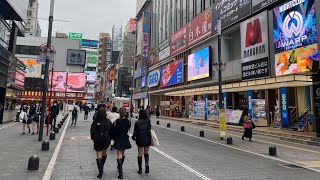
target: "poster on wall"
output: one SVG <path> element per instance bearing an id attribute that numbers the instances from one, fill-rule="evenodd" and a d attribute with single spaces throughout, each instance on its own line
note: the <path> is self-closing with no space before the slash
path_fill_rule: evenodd
<path id="1" fill-rule="evenodd" d="M 289 1 L 273 9 L 274 31 L 275 62 L 276 74 L 278 76 L 282 75 L 295 74 L 310 71 L 312 68 L 313 61 L 319 61 L 318 48 L 317 32 L 316 23 L 316 11 L 314 3 L 314 0 L 303 0 L 299 1 Z"/>
<path id="2" fill-rule="evenodd" d="M 231 110 L 229 114 L 229 115 L 227 123 L 232 124 L 239 124 L 240 121 L 243 113 L 243 110 Z"/>
<path id="3" fill-rule="evenodd" d="M 265 11 L 241 23 L 241 48 L 242 70 L 242 79 L 245 80 L 257 78 L 265 77 L 270 75 L 269 68 L 269 61 L 268 54 L 269 56 L 268 33 L 268 26 L 267 11 Z"/>
<path id="4" fill-rule="evenodd" d="M 86 74 L 84 73 L 68 73 L 68 77 L 67 82 L 68 87 L 67 92 L 84 92 L 85 90 L 86 78 Z"/>
<path id="5" fill-rule="evenodd" d="M 170 110 L 170 101 L 162 101 L 161 100 L 160 105 L 161 110 Z"/>
<path id="6" fill-rule="evenodd" d="M 161 87 L 165 87 L 167 86 L 174 85 L 178 84 L 183 83 L 183 60 L 178 60 L 161 67 L 160 71 L 161 75 L 161 79 L 160 84 L 161 82 Z"/>
<path id="7" fill-rule="evenodd" d="M 254 122 L 256 126 L 267 126 L 267 115 L 265 107 L 265 99 L 252 99 L 253 119 Z"/>
<path id="8" fill-rule="evenodd" d="M 205 78 L 210 77 L 210 53 L 210 47 L 207 47 L 188 56 L 188 81 L 191 81 Z"/>
<path id="9" fill-rule="evenodd" d="M 219 17 L 221 19 L 221 23 L 222 29 L 223 29 L 239 21 L 247 16 L 251 15 L 251 0 L 231 0 L 233 1 L 227 0 L 216 0 L 214 4 L 213 5 L 213 32 L 217 34 L 218 28 L 218 21 Z"/>

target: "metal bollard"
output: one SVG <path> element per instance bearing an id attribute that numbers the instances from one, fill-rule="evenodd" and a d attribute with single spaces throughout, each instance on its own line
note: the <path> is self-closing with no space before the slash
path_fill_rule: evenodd
<path id="1" fill-rule="evenodd" d="M 28 163 L 28 170 L 35 171 L 35 170 L 39 170 L 39 157 L 36 155 L 34 155 L 30 157 Z"/>
<path id="2" fill-rule="evenodd" d="M 167 123 L 167 128 L 170 128 L 171 125 L 169 124 L 171 123 Z"/>
<path id="3" fill-rule="evenodd" d="M 160 122 L 158 121 L 155 122 L 157 123 L 155 124 L 160 125 Z"/>
<path id="4" fill-rule="evenodd" d="M 272 156 L 277 156 L 277 151 L 275 146 L 271 147 L 269 147 L 269 155 Z"/>
<path id="5" fill-rule="evenodd" d="M 50 138 L 48 139 L 52 140 L 55 140 L 55 133 L 53 132 L 50 133 Z"/>
<path id="6" fill-rule="evenodd" d="M 183 125 L 181 128 L 182 133 L 183 132 L 185 131 L 185 127 Z"/>
<path id="7" fill-rule="evenodd" d="M 202 129 L 200 132 L 200 137 L 204 137 L 204 131 Z"/>
<path id="8" fill-rule="evenodd" d="M 62 126 L 61 125 L 61 121 L 58 125 L 58 127 L 60 130 Z"/>
<path id="9" fill-rule="evenodd" d="M 59 128 L 55 127 L 54 130 L 54 131 L 57 135 L 59 132 Z"/>
<path id="10" fill-rule="evenodd" d="M 232 137 L 228 137 L 227 140 L 227 144 L 233 144 L 233 140 Z"/>
<path id="11" fill-rule="evenodd" d="M 49 141 L 47 140 L 45 141 L 43 141 L 42 144 L 42 151 L 49 151 Z"/>
<path id="12" fill-rule="evenodd" d="M 138 116 L 136 116 L 136 119 L 138 119 Z"/>

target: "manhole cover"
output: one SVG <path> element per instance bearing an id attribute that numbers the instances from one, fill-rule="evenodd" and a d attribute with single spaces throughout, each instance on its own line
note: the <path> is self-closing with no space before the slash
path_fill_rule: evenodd
<path id="1" fill-rule="evenodd" d="M 71 140 L 91 140 L 90 136 L 73 136 L 75 137 L 71 137 Z"/>
<path id="2" fill-rule="evenodd" d="M 292 164 L 278 164 L 279 166 L 290 169 L 301 169 L 302 167 Z"/>

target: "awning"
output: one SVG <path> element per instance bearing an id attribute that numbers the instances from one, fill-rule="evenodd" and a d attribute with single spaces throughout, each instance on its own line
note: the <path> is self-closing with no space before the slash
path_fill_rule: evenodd
<path id="1" fill-rule="evenodd" d="M 301 75 L 291 75 L 289 76 L 284 76 L 272 78 L 263 79 L 234 83 L 230 83 L 222 85 L 223 92 L 241 92 L 249 90 L 258 90 L 273 89 L 277 89 L 281 87 L 291 87 L 312 86 L 312 81 L 311 76 Z M 163 94 L 166 96 L 189 96 L 193 95 L 214 94 L 219 94 L 219 88 L 217 84 L 213 86 L 208 86 L 197 88 L 188 88 L 188 86 L 183 86 L 183 90 L 170 91 L 170 89 L 166 89 L 154 91 L 148 93 L 152 95 Z"/>

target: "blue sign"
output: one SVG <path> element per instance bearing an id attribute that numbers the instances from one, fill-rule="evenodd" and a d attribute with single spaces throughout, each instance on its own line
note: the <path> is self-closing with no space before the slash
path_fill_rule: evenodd
<path id="1" fill-rule="evenodd" d="M 98 46 L 99 42 L 95 40 L 91 40 L 83 39 L 82 42 L 81 46 L 86 47 L 98 48 Z"/>
<path id="2" fill-rule="evenodd" d="M 205 120 L 208 120 L 208 94 L 205 94 Z"/>
<path id="3" fill-rule="evenodd" d="M 160 71 L 161 73 L 161 87 L 165 87 L 167 86 L 174 85 L 178 84 L 183 83 L 183 60 L 178 60 L 171 63 L 161 67 Z"/>
<path id="4" fill-rule="evenodd" d="M 151 21 L 150 13 L 148 12 L 143 12 L 143 32 L 146 33 L 150 33 L 150 19 Z"/>
<path id="5" fill-rule="evenodd" d="M 223 95 L 223 101 L 224 109 L 227 109 L 227 92 L 224 92 Z"/>
<path id="6" fill-rule="evenodd" d="M 288 105 L 288 92 L 286 87 L 281 87 L 280 90 L 280 101 L 281 111 L 282 127 L 287 128 L 289 126 L 289 122 Z"/>
<path id="7" fill-rule="evenodd" d="M 141 79 L 141 87 L 146 87 L 146 81 L 147 77 L 145 76 L 144 75 Z"/>
<path id="8" fill-rule="evenodd" d="M 248 98 L 248 112 L 250 116 L 251 119 L 253 119 L 253 110 L 252 101 L 253 91 L 252 90 L 248 90 L 247 92 Z"/>
<path id="9" fill-rule="evenodd" d="M 135 80 L 136 79 L 142 76 L 142 72 L 141 68 L 139 68 L 135 70 L 134 75 Z"/>
<path id="10" fill-rule="evenodd" d="M 150 72 L 148 76 L 148 87 L 154 87 L 158 86 L 158 85 L 160 81 L 160 72 L 159 70 L 155 70 L 151 72 Z"/>

